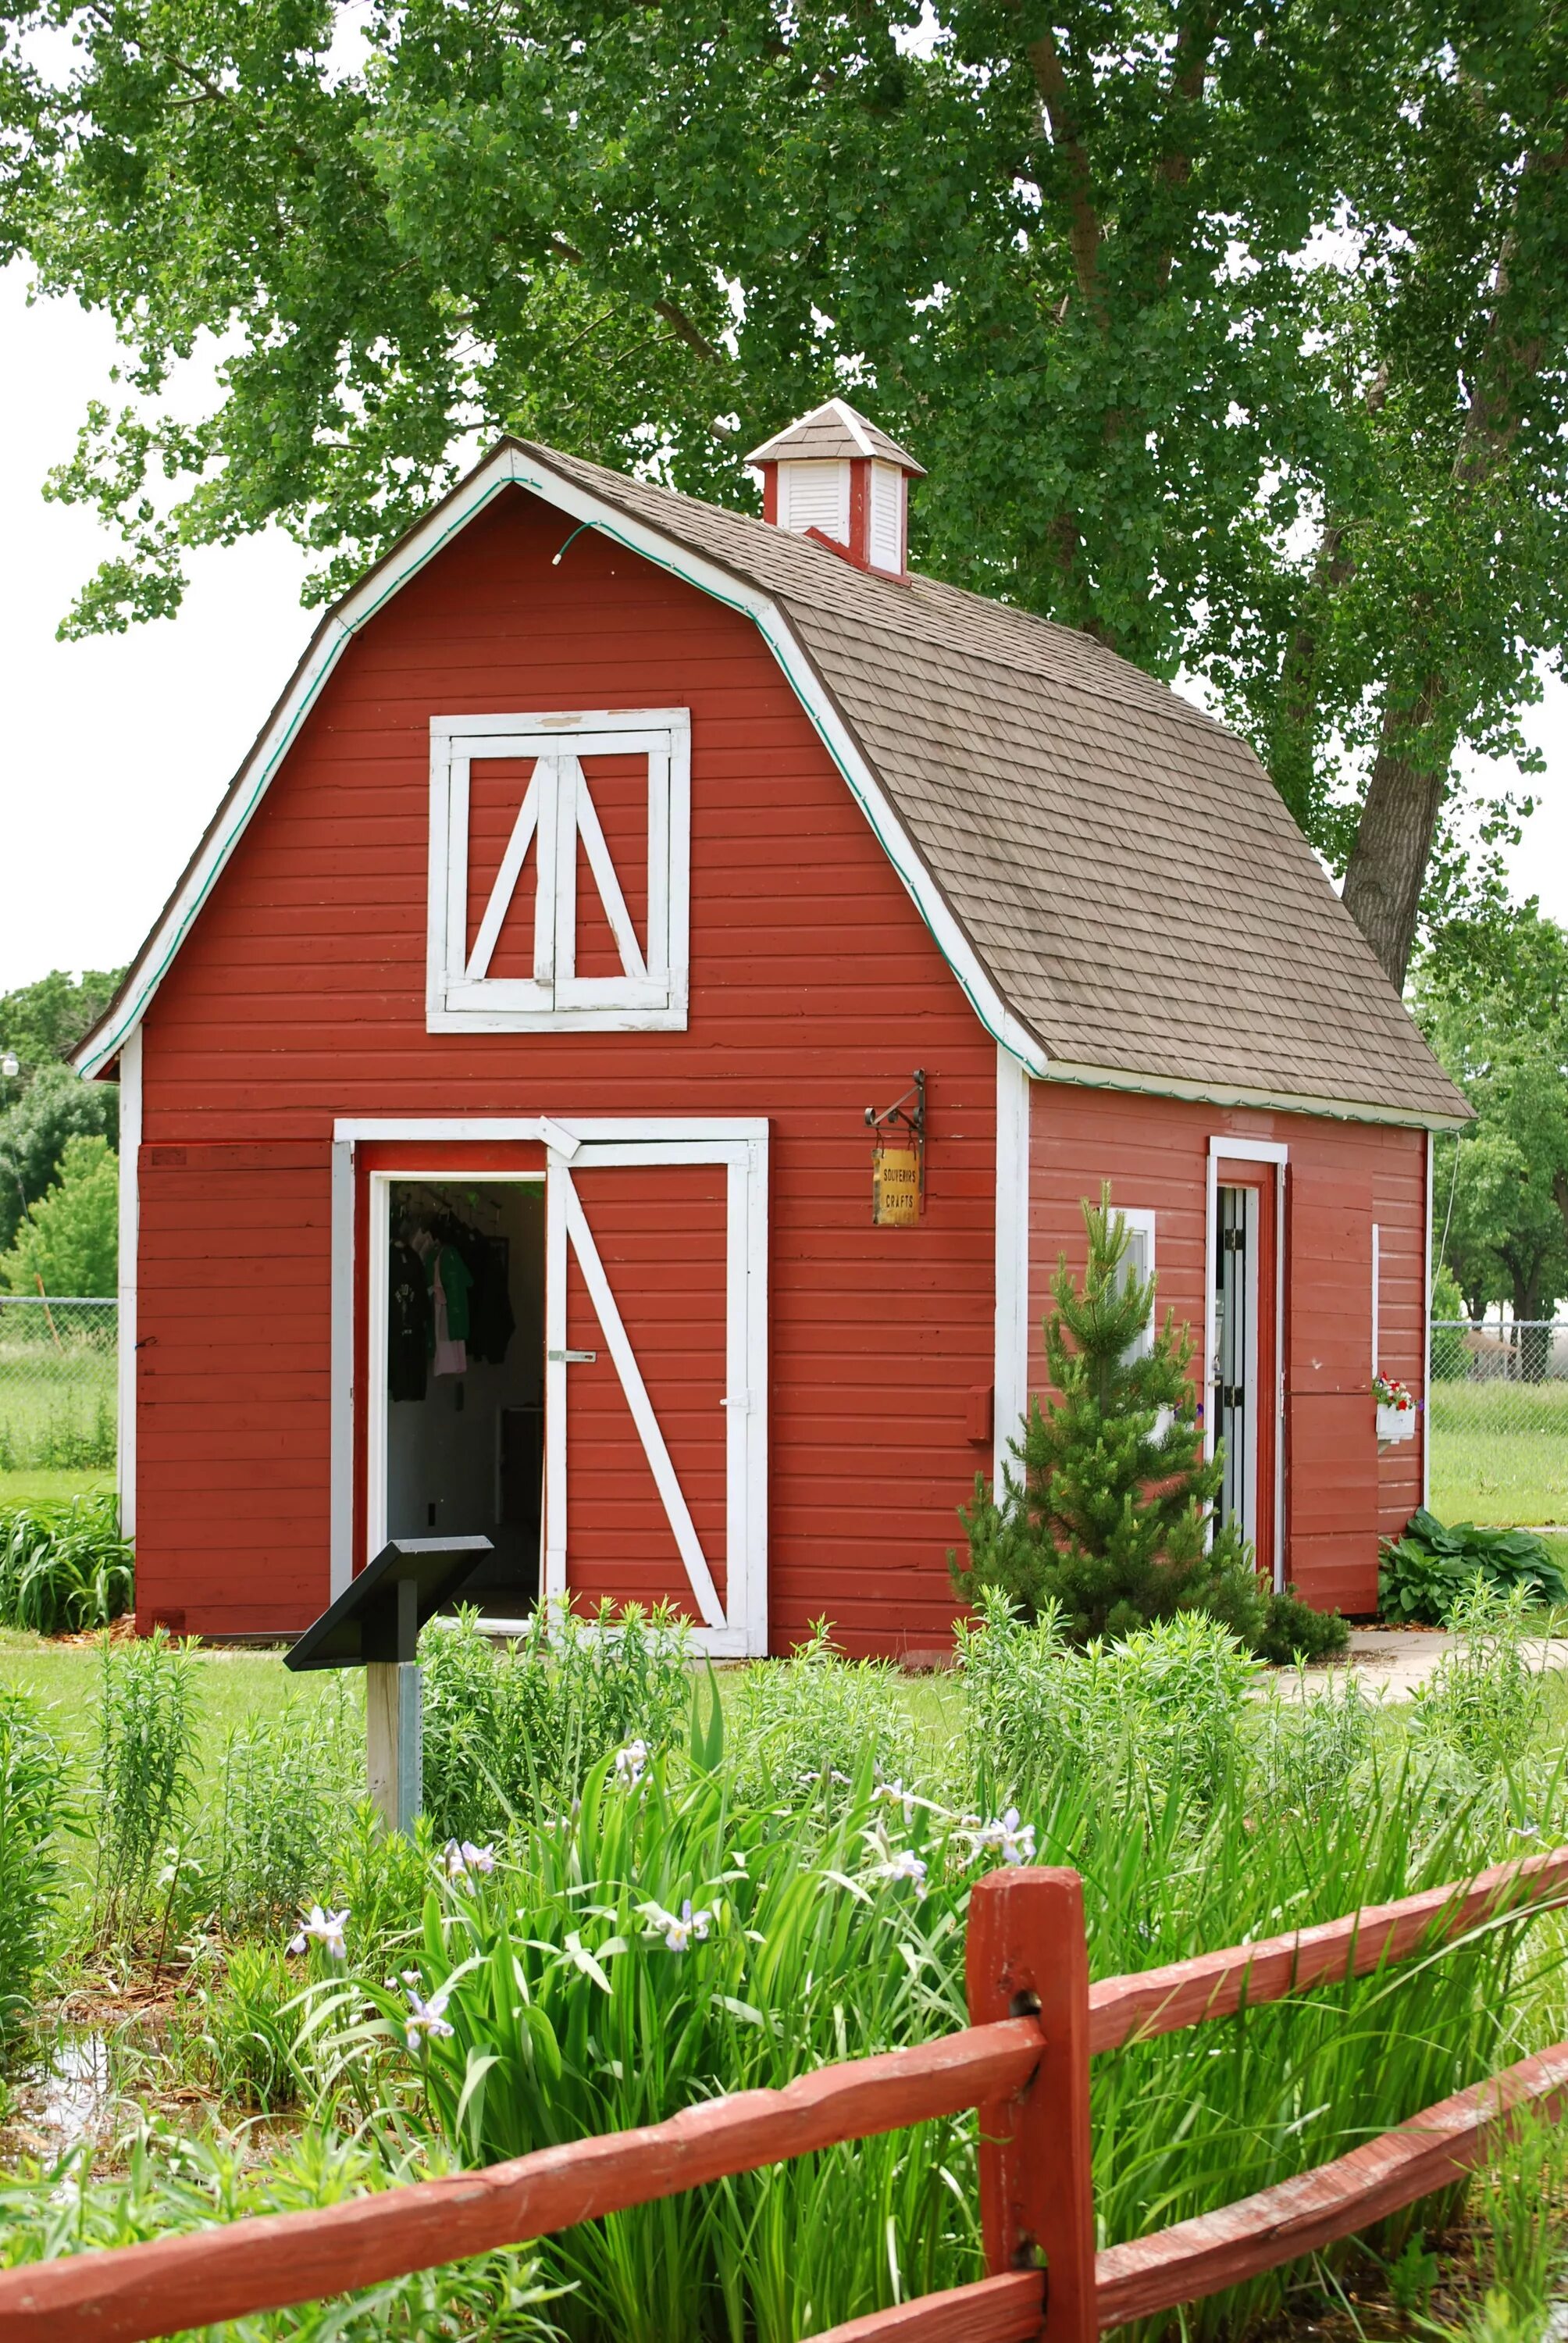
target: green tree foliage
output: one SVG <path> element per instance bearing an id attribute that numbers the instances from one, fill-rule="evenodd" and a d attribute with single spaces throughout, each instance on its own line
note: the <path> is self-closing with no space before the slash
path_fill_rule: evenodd
<path id="1" fill-rule="evenodd" d="M 125 541 L 80 596 L 69 629 L 113 628 L 177 606 L 186 550 L 281 521 L 323 558 L 315 592 L 338 588 L 447 483 L 474 437 L 512 427 L 735 504 L 755 498 L 737 453 L 824 394 L 848 387 L 930 463 L 915 518 L 924 567 L 1097 633 L 1156 674 L 1199 670 L 1260 747 L 1306 830 L 1352 878 L 1351 900 L 1392 975 L 1401 978 L 1435 840 L 1442 887 L 1459 883 L 1442 809 L 1456 744 L 1509 750 L 1537 657 L 1563 643 L 1567 74 L 1554 0 L 1338 11 L 1325 0 L 1183 1 L 903 0 L 850 10 L 816 1 L 382 0 L 367 14 L 367 62 L 331 45 L 351 13 L 327 0 L 16 0 L 0 30 L 0 251 L 29 254 L 42 287 L 106 308 L 129 351 L 113 398 L 96 403 L 53 492 L 96 507 Z M 209 335 L 224 342 L 217 397 L 197 418 L 171 369 Z"/>
<path id="2" fill-rule="evenodd" d="M 0 996 L 0 1053 L 13 1052 L 21 1063 L 17 1077 L 0 1076 L 0 1255 L 11 1247 L 26 1212 L 44 1196 L 57 1173 L 66 1140 L 75 1135 L 97 1135 L 118 1146 L 118 1090 L 115 1083 L 83 1083 L 63 1061 L 101 1015 L 124 972 L 87 970 L 78 979 L 56 970 L 39 980 Z"/>
<path id="3" fill-rule="evenodd" d="M 113 1295 L 116 1286 L 118 1185 L 116 1158 L 104 1137 L 77 1135 L 65 1141 L 57 1179 L 18 1231 L 13 1248 L 0 1258 L 0 1290 L 34 1294 L 40 1278 L 45 1293 L 60 1295 Z"/>
<path id="4" fill-rule="evenodd" d="M 1476 1318 L 1490 1302 L 1506 1302 L 1517 1321 L 1548 1318 L 1568 1289 L 1568 934 L 1532 907 L 1505 920 L 1449 928 L 1417 968 L 1417 1009 L 1432 1044 L 1477 1111 L 1472 1129 L 1439 1143 L 1433 1161 L 1434 1246 Z M 1524 1368 L 1537 1374 L 1544 1365 L 1544 1345 L 1526 1341 Z"/>
<path id="5" fill-rule="evenodd" d="M 57 1174 L 66 1143 L 73 1136 L 97 1136 L 116 1147 L 118 1130 L 118 1089 L 114 1083 L 85 1083 L 66 1065 L 43 1063 L 15 1104 L 0 1111 L 0 1254 L 9 1249 L 27 1212 L 44 1197 Z"/>
<path id="6" fill-rule="evenodd" d="M 78 980 L 58 970 L 33 983 L 0 996 L 0 1052 L 14 1052 L 21 1062 L 20 1086 L 25 1088 L 40 1069 L 54 1066 L 66 1057 L 99 1018 L 123 977 L 124 970 L 85 970 Z M 0 1082 L 0 1101 L 5 1097 L 5 1085 Z"/>
<path id="7" fill-rule="evenodd" d="M 1155 1282 L 1131 1272 L 1125 1222 L 1111 1207 L 1109 1188 L 1098 1206 L 1083 1203 L 1089 1252 L 1081 1281 L 1061 1254 L 1050 1286 L 1056 1307 L 1044 1326 L 1052 1397 L 1032 1400 L 1020 1437 L 1011 1441 L 1000 1498 L 979 1476 L 973 1503 L 960 1513 L 970 1543 L 968 1567 L 954 1569 L 955 1584 L 969 1601 L 994 1584 L 1032 1617 L 1057 1605 L 1064 1631 L 1076 1638 L 1125 1634 L 1149 1621 L 1202 1607 L 1231 1620 L 1248 1644 L 1258 1640 L 1263 1610 L 1247 1547 L 1233 1522 L 1209 1532 L 1211 1510 L 1222 1481 L 1222 1458 L 1205 1461 L 1190 1372 L 1191 1335 L 1170 1313 L 1154 1328 Z"/>

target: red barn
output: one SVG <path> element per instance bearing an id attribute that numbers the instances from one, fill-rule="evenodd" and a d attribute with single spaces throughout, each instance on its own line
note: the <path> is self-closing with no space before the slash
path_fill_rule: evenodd
<path id="1" fill-rule="evenodd" d="M 912 458 L 838 400 L 758 451 L 769 518 L 745 518 L 535 446 L 504 441 L 327 616 L 79 1066 L 122 1087 L 122 1496 L 137 1537 L 139 1619 L 219 1635 L 300 1629 L 388 1534 L 487 1530 L 498 1545 L 489 1606 L 512 1612 L 545 1589 L 674 1600 L 723 1654 L 784 1649 L 824 1614 L 855 1651 L 898 1653 L 947 1643 L 956 1511 L 1042 1376 L 1040 1324 L 1058 1251 L 1081 1257 L 1081 1201 L 1109 1180 L 1167 1304 L 1192 1325 L 1235 1509 L 1274 1576 L 1352 1613 L 1374 1605 L 1377 1542 L 1422 1496 L 1422 1441 L 1379 1445 L 1373 1371 L 1424 1382 L 1430 1134 L 1466 1113 L 1252 755 L 1197 709 L 1084 636 L 907 572 L 903 510 Z"/>

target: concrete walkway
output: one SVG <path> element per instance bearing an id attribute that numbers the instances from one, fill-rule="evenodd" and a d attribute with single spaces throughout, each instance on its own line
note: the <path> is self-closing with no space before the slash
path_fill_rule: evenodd
<path id="1" fill-rule="evenodd" d="M 1349 1663 L 1366 1693 L 1393 1699 L 1409 1698 L 1432 1674 L 1452 1639 L 1440 1629 L 1394 1630 L 1367 1628 L 1351 1630 Z M 1523 1648 L 1532 1666 L 1539 1670 L 1568 1668 L 1568 1637 L 1529 1639 Z M 1309 1686 L 1315 1676 L 1327 1672 L 1314 1669 L 1308 1676 Z"/>

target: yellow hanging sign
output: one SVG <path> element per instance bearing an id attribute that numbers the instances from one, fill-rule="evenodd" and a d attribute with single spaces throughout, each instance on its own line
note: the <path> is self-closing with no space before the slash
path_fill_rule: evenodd
<path id="1" fill-rule="evenodd" d="M 921 1189 L 921 1165 L 919 1147 L 879 1147 L 873 1154 L 873 1222 L 878 1226 L 906 1226 L 917 1224 L 920 1217 Z"/>

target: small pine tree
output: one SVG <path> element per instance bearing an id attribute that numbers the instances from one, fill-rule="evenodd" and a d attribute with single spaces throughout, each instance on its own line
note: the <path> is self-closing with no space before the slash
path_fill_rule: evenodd
<path id="1" fill-rule="evenodd" d="M 1132 1274 L 1127 1262 L 1127 1229 L 1104 1187 L 1099 1206 L 1083 1202 L 1089 1255 L 1081 1282 L 1074 1279 L 1062 1254 L 1050 1285 L 1056 1306 L 1044 1327 L 1054 1399 L 1031 1402 L 998 1494 L 978 1475 L 974 1502 L 960 1511 L 970 1545 L 967 1568 L 951 1558 L 955 1584 L 967 1600 L 996 1584 L 1030 1617 L 1055 1603 L 1063 1630 L 1074 1637 L 1116 1636 L 1180 1611 L 1201 1607 L 1225 1619 L 1249 1646 L 1259 1639 L 1268 1604 L 1235 1522 L 1209 1530 L 1211 1510 L 1222 1481 L 1222 1458 L 1204 1459 L 1189 1366 L 1192 1341 L 1169 1311 L 1145 1347 L 1156 1301 L 1155 1281 Z"/>

